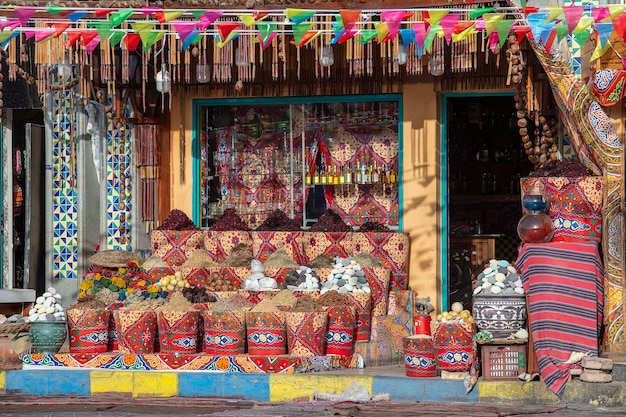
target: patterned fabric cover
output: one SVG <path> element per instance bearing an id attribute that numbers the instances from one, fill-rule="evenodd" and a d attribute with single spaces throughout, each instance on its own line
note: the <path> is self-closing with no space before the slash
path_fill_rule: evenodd
<path id="1" fill-rule="evenodd" d="M 285 250 L 290 257 L 299 264 L 303 264 L 301 245 L 301 241 L 303 232 L 275 231 L 251 231 L 250 235 L 252 243 L 252 251 L 254 258 L 263 263 L 276 251 L 281 248 Z"/>
<path id="2" fill-rule="evenodd" d="M 161 259 L 169 265 L 174 266 L 182 265 L 195 250 L 204 247 L 204 232 L 198 231 L 176 231 L 154 230 L 151 234 L 151 241 L 154 254 L 158 255 Z"/>
<path id="3" fill-rule="evenodd" d="M 303 232 L 303 252 L 306 257 L 306 264 L 322 254 L 332 258 L 339 257 L 344 258 L 353 256 L 354 251 L 353 237 L 353 232 Z"/>
<path id="4" fill-rule="evenodd" d="M 549 196 L 550 202 L 549 214 L 555 230 L 553 241 L 586 241 L 601 242 L 602 217 L 604 178 L 599 176 L 589 176 L 585 177 L 555 177 L 521 178 L 522 199 L 531 186 L 538 180 L 545 186 L 545 193 Z"/>
<path id="5" fill-rule="evenodd" d="M 358 253 L 369 253 L 375 259 L 379 260 L 383 266 L 391 268 L 391 280 L 389 289 L 407 289 L 409 249 L 409 237 L 407 233 L 385 232 L 354 232 L 352 237 L 354 245 L 354 256 Z"/>
<path id="6" fill-rule="evenodd" d="M 252 248 L 252 240 L 249 232 L 245 231 L 206 231 L 204 235 L 204 246 L 208 251 L 213 261 L 220 263 L 225 261 L 228 257 L 232 249 L 239 244 L 245 244 Z"/>

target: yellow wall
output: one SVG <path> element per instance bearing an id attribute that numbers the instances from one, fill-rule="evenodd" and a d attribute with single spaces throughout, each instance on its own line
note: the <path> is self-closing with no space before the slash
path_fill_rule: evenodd
<path id="1" fill-rule="evenodd" d="M 408 84 L 403 86 L 403 194 L 402 208 L 403 216 L 403 231 L 409 233 L 411 240 L 409 270 L 409 287 L 421 296 L 430 296 L 433 303 L 437 306 L 441 297 L 440 235 L 438 190 L 439 184 L 440 126 L 437 120 L 438 110 L 437 96 L 431 84 Z M 171 150 L 171 191 L 170 208 L 182 210 L 191 218 L 192 214 L 192 96 L 180 98 L 174 97 L 172 105 L 170 142 Z M 182 116 L 185 135 L 184 144 L 184 177 L 181 176 L 180 163 L 180 134 L 181 114 Z M 181 101 L 184 108 L 182 112 L 179 106 Z"/>

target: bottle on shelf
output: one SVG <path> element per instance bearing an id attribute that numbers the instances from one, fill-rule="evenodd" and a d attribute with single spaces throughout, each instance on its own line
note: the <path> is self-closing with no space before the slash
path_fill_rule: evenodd
<path id="1" fill-rule="evenodd" d="M 386 166 L 387 165 L 382 165 L 380 168 L 379 179 L 382 184 L 387 183 Z"/>
<path id="2" fill-rule="evenodd" d="M 312 182 L 311 169 L 309 165 L 306 166 L 305 180 L 305 184 L 307 185 L 311 185 Z"/>
<path id="3" fill-rule="evenodd" d="M 350 164 L 348 163 L 347 167 L 344 173 L 345 177 L 344 182 L 347 184 L 351 184 L 352 182 L 352 169 Z"/>
<path id="4" fill-rule="evenodd" d="M 397 179 L 395 170 L 394 170 L 392 166 L 390 164 L 390 170 L 388 176 L 389 182 L 391 183 L 395 183 Z"/>

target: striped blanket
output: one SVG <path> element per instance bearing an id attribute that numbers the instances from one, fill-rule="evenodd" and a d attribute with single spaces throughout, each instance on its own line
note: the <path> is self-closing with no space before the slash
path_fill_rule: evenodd
<path id="1" fill-rule="evenodd" d="M 603 268 L 596 242 L 552 242 L 541 244 L 524 244 L 515 265 L 522 271 L 522 279 L 529 302 L 529 321 L 540 375 L 550 389 L 561 398 L 569 375 L 570 365 L 565 363 L 572 352 L 589 352 L 593 357 L 598 355 L 603 306 Z"/>

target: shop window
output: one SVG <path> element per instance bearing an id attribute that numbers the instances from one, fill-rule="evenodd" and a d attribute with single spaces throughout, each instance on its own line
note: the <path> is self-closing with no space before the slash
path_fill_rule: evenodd
<path id="1" fill-rule="evenodd" d="M 290 103 L 278 104 L 274 101 L 239 101 L 235 103 L 211 103 L 199 106 L 200 207 L 201 227 L 207 227 L 227 209 L 232 207 L 251 228 L 257 228 L 274 210 L 281 210 L 307 229 L 329 209 L 340 215 L 345 223 L 356 228 L 367 222 L 377 222 L 393 229 L 398 227 L 398 151 L 399 147 L 398 132 L 399 99 L 369 98 L 369 99 L 338 101 Z"/>

